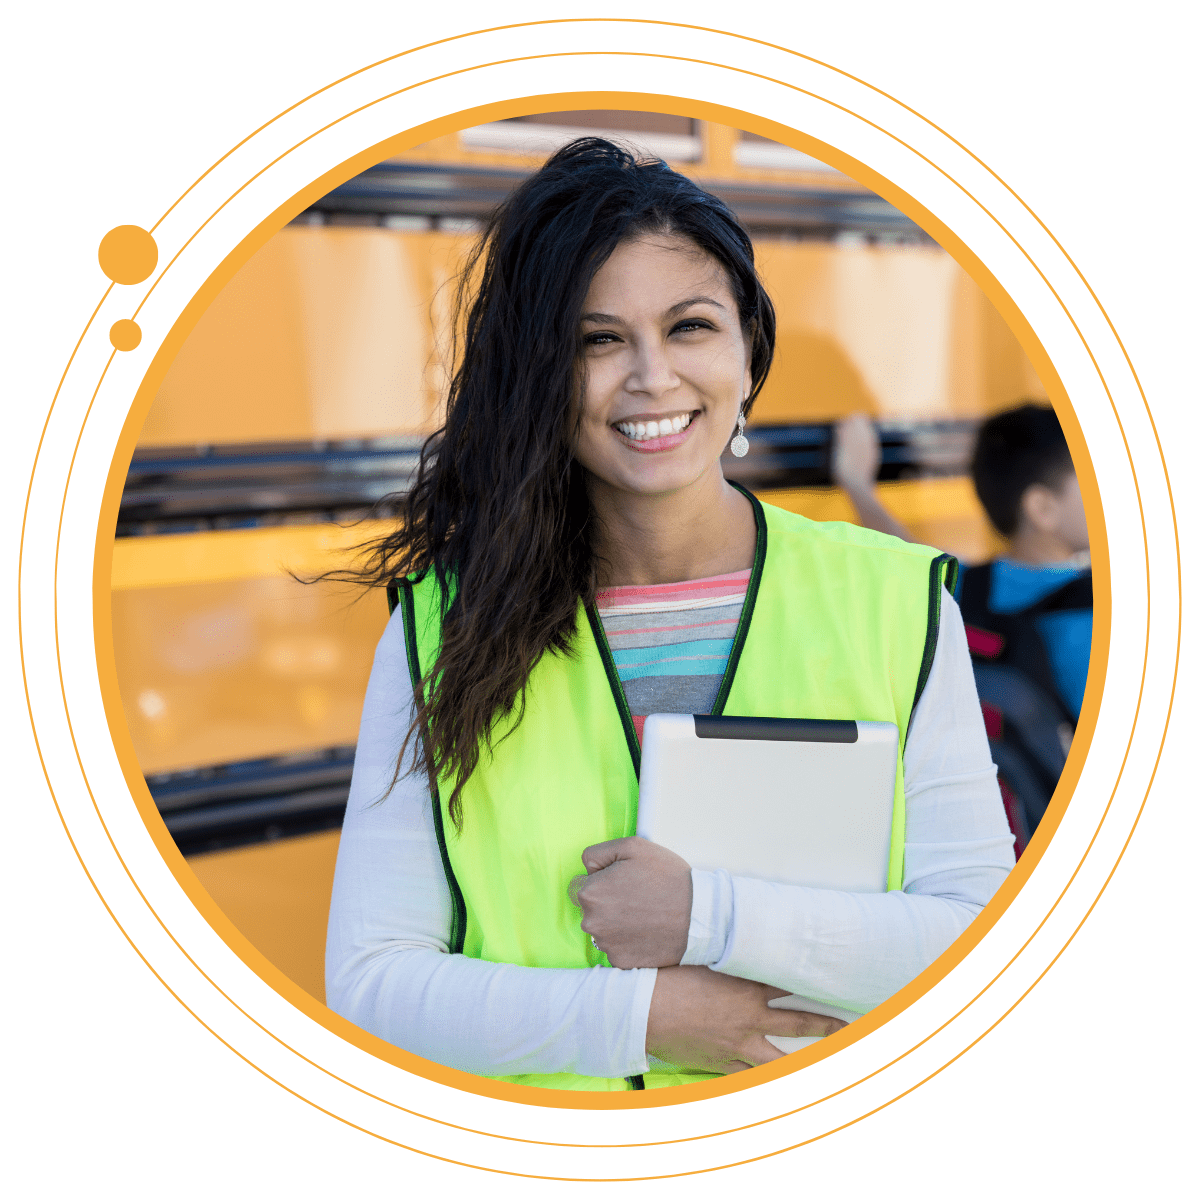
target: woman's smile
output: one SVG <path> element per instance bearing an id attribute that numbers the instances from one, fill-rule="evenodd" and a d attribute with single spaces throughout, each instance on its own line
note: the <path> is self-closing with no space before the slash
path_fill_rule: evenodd
<path id="1" fill-rule="evenodd" d="M 700 416 L 699 410 L 663 414 L 657 417 L 647 414 L 639 414 L 613 423 L 612 428 L 628 447 L 640 453 L 654 453 L 673 449 L 683 444 L 694 419 Z"/>

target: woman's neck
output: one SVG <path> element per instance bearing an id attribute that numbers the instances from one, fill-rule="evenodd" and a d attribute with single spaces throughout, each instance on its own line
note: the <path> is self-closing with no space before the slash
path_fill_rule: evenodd
<path id="1" fill-rule="evenodd" d="M 754 564 L 756 529 L 753 509 L 747 498 L 724 480 L 717 463 L 712 474 L 677 492 L 653 495 L 619 491 L 590 480 L 589 494 L 596 523 L 595 549 L 601 586 L 650 585 L 702 578 L 745 570 Z"/>

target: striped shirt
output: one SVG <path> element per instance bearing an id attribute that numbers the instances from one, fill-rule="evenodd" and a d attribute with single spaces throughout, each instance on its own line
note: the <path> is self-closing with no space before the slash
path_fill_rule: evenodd
<path id="1" fill-rule="evenodd" d="M 710 713 L 714 704 L 732 647 L 751 573 L 749 569 L 739 572 L 683 582 L 648 586 L 629 585 L 603 589 L 597 594 L 597 607 L 640 742 L 646 717 L 652 713 Z"/>

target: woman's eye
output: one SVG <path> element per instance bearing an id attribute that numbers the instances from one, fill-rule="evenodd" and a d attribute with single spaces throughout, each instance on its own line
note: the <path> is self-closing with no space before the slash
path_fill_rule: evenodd
<path id="1" fill-rule="evenodd" d="M 710 323 L 701 319 L 689 319 L 679 323 L 673 327 L 672 332 L 680 332 L 687 333 L 700 330 L 707 330 L 712 328 Z"/>
<path id="2" fill-rule="evenodd" d="M 597 332 L 586 335 L 583 340 L 586 346 L 598 346 L 611 344 L 619 340 L 616 335 L 609 332 Z"/>

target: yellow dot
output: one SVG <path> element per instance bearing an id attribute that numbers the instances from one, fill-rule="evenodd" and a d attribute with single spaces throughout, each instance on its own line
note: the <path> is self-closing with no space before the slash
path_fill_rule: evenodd
<path id="1" fill-rule="evenodd" d="M 132 351 L 140 344 L 142 332 L 138 324 L 132 320 L 123 319 L 114 323 L 110 329 L 109 335 L 111 344 L 119 351 Z"/>
<path id="2" fill-rule="evenodd" d="M 133 225 L 123 225 L 110 230 L 101 241 L 98 254 L 100 266 L 106 276 L 117 283 L 130 285 L 142 282 L 153 272 L 158 260 L 158 247 L 152 235 L 141 227 Z"/>

